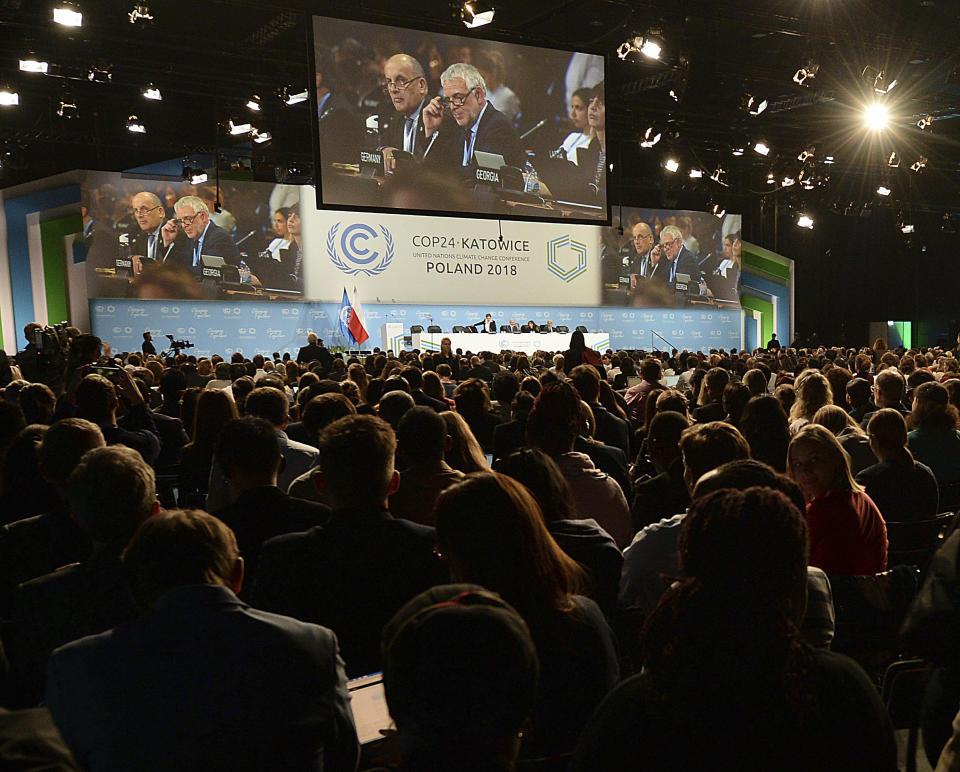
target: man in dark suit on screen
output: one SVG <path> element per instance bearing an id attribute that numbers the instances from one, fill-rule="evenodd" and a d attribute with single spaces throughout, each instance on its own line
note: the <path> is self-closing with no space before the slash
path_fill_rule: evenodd
<path id="1" fill-rule="evenodd" d="M 186 237 L 173 227 L 164 232 L 165 209 L 159 197 L 147 190 L 135 195 L 131 201 L 132 212 L 141 231 L 131 242 L 131 254 L 154 260 L 158 265 L 170 259 L 174 262 L 185 254 L 184 247 Z"/>
<path id="2" fill-rule="evenodd" d="M 681 230 L 675 226 L 669 225 L 662 229 L 660 236 L 661 243 L 667 263 L 668 271 L 667 281 L 671 283 L 675 282 L 677 274 L 687 274 L 693 283 L 699 282 L 702 274 L 695 256 L 683 246 L 683 236 Z"/>
<path id="3" fill-rule="evenodd" d="M 441 76 L 444 97 L 436 97 L 423 109 L 422 116 L 427 137 L 433 139 L 424 156 L 429 163 L 439 163 L 459 169 L 465 178 L 471 176 L 474 165 L 474 152 L 479 151 L 502 155 L 508 165 L 523 168 L 525 157 L 520 140 L 510 121 L 487 101 L 485 81 L 476 68 L 466 63 L 456 63 L 447 68 Z M 449 110 L 460 130 L 459 135 L 448 137 L 450 130 L 442 125 L 445 108 Z"/>
<path id="4" fill-rule="evenodd" d="M 198 272 L 201 255 L 219 256 L 232 265 L 239 265 L 241 258 L 240 251 L 227 232 L 212 222 L 209 210 L 205 202 L 197 196 L 185 196 L 178 200 L 174 206 L 176 219 L 168 221 L 163 227 L 164 239 L 176 237 L 177 227 L 181 226 L 187 238 L 179 249 L 175 246 L 174 251 L 178 253 L 175 260 Z"/>
<path id="5" fill-rule="evenodd" d="M 421 158 L 428 143 L 422 116 L 423 109 L 429 102 L 428 85 L 422 65 L 412 56 L 405 54 L 398 54 L 388 59 L 384 67 L 384 90 L 396 111 L 380 115 L 379 133 L 381 149 L 384 154 L 386 172 L 395 169 L 394 152 L 398 150 L 409 153 L 416 158 Z"/>

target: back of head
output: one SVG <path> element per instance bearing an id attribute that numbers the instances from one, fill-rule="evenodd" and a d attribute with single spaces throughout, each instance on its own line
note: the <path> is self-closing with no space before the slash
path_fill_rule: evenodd
<path id="1" fill-rule="evenodd" d="M 493 473 L 477 473 L 445 490 L 438 499 L 435 509 L 438 545 L 447 559 L 454 579 L 477 582 L 498 593 L 516 607 L 526 617 L 569 608 L 569 595 L 579 588 L 583 573 L 576 563 L 562 552 L 548 532 L 537 502 L 523 485 L 504 475 Z"/>
<path id="2" fill-rule="evenodd" d="M 275 428 L 281 428 L 286 425 L 288 418 L 289 402 L 283 391 L 269 386 L 255 388 L 248 394 L 244 403 L 244 410 L 247 415 L 268 420 Z"/>
<path id="3" fill-rule="evenodd" d="M 741 433 L 733 426 L 724 422 L 717 421 L 692 426 L 684 431 L 680 439 L 680 449 L 683 455 L 685 470 L 685 477 L 688 487 L 692 492 L 695 483 L 703 474 L 729 461 L 749 458 L 750 452 L 749 445 Z"/>
<path id="4" fill-rule="evenodd" d="M 813 417 L 812 422 L 828 429 L 836 436 L 843 437 L 852 434 L 862 435 L 863 433 L 859 426 L 849 414 L 842 408 L 836 405 L 826 405 L 817 410 Z"/>
<path id="5" fill-rule="evenodd" d="M 410 394 L 402 391 L 395 390 L 385 394 L 380 399 L 378 405 L 378 413 L 380 417 L 395 429 L 399 426 L 399 423 L 405 413 L 415 406 L 415 402 Z"/>
<path id="6" fill-rule="evenodd" d="M 522 448 L 506 457 L 500 459 L 494 464 L 495 471 L 508 476 L 524 485 L 533 495 L 541 509 L 544 519 L 548 522 L 574 518 L 574 509 L 571 492 L 566 480 L 553 460 L 542 451 L 530 448 Z"/>
<path id="7" fill-rule="evenodd" d="M 876 375 L 875 383 L 878 391 L 883 401 L 885 407 L 896 407 L 900 405 L 905 395 L 906 387 L 906 382 L 902 375 L 895 369 L 889 368 Z"/>
<path id="8" fill-rule="evenodd" d="M 570 372 L 570 379 L 572 384 L 579 394 L 581 399 L 589 403 L 596 403 L 599 393 L 600 376 L 592 365 L 579 365 Z"/>
<path id="9" fill-rule="evenodd" d="M 194 441 L 207 445 L 213 445 L 226 423 L 237 417 L 237 409 L 235 403 L 225 391 L 218 389 L 204 389 L 197 398 L 194 420 Z"/>
<path id="10" fill-rule="evenodd" d="M 420 406 L 408 410 L 401 419 L 396 432 L 400 455 L 407 464 L 413 465 L 443 461 L 447 437 L 447 425 L 443 418 L 430 407 Z"/>
<path id="11" fill-rule="evenodd" d="M 217 460 L 229 474 L 238 474 L 249 479 L 268 477 L 276 473 L 280 465 L 282 450 L 276 428 L 270 421 L 252 416 L 235 419 L 226 424 L 220 434 L 215 451 Z"/>
<path id="12" fill-rule="evenodd" d="M 767 394 L 768 379 L 761 370 L 754 368 L 746 372 L 743 377 L 742 382 L 749 390 L 752 396 Z"/>
<path id="13" fill-rule="evenodd" d="M 400 371 L 400 375 L 408 384 L 411 390 L 418 390 L 422 389 L 422 373 L 419 368 L 412 366 L 407 366 Z"/>
<path id="14" fill-rule="evenodd" d="M 846 394 L 852 407 L 857 408 L 865 406 L 869 403 L 872 390 L 869 382 L 863 378 L 856 377 L 847 382 L 846 389 Z"/>
<path id="15" fill-rule="evenodd" d="M 662 376 L 662 367 L 660 361 L 654 358 L 648 358 L 643 360 L 640 369 L 640 373 L 643 379 L 649 382 L 658 382 Z"/>
<path id="16" fill-rule="evenodd" d="M 707 473 L 698 480 L 693 495 L 693 499 L 701 499 L 715 491 L 725 489 L 744 490 L 756 486 L 773 489 L 782 493 L 801 511 L 805 511 L 806 503 L 801 490 L 797 484 L 784 474 L 779 473 L 765 463 L 751 459 L 742 459 L 726 463 Z"/>
<path id="17" fill-rule="evenodd" d="M 481 379 L 471 377 L 459 384 L 454 391 L 453 397 L 458 412 L 464 415 L 478 415 L 490 410 L 489 392 L 486 383 Z"/>
<path id="18" fill-rule="evenodd" d="M 20 390 L 18 397 L 27 424 L 40 423 L 45 424 L 49 423 L 53 416 L 56 403 L 56 398 L 53 392 L 45 383 L 31 383 Z"/>
<path id="19" fill-rule="evenodd" d="M 67 481 L 67 495 L 71 511 L 81 526 L 93 540 L 118 548 L 126 544 L 139 525 L 154 512 L 156 501 L 155 473 L 136 451 L 121 445 L 93 448 L 85 453 Z"/>
<path id="20" fill-rule="evenodd" d="M 320 433 L 318 444 L 319 462 L 328 494 L 334 507 L 356 506 L 381 506 L 388 494 L 394 470 L 394 457 L 397 443 L 391 425 L 382 419 L 365 415 L 353 415 L 336 420 Z"/>
<path id="21" fill-rule="evenodd" d="M 198 510 L 171 510 L 160 513 L 144 522 L 136 532 L 123 553 L 123 567 L 132 595 L 139 606 L 146 608 L 166 592 L 182 587 L 201 585 L 229 585 L 233 579 L 239 553 L 233 532 L 217 518 Z"/>
<path id="22" fill-rule="evenodd" d="M 77 410 L 77 416 L 98 424 L 107 423 L 110 419 L 117 402 L 117 394 L 114 386 L 106 377 L 96 374 L 90 374 L 83 378 L 77 388 L 75 395 Z"/>
<path id="23" fill-rule="evenodd" d="M 491 388 L 492 398 L 504 406 L 509 405 L 519 390 L 520 382 L 516 374 L 512 372 L 500 372 L 495 375 L 492 381 Z"/>
<path id="24" fill-rule="evenodd" d="M 384 686 L 388 707 L 398 729 L 402 757 L 433 757 L 473 765 L 495 753 L 495 747 L 515 739 L 534 706 L 538 669 L 536 650 L 526 625 L 518 613 L 496 595 L 474 584 L 436 586 L 407 602 L 384 628 L 382 639 Z"/>
<path id="25" fill-rule="evenodd" d="M 188 386 L 186 376 L 179 368 L 169 368 L 164 370 L 160 378 L 160 390 L 164 400 L 168 402 L 178 400 L 179 396 Z"/>
<path id="26" fill-rule="evenodd" d="M 713 367 L 705 374 L 698 402 L 702 405 L 711 402 L 720 402 L 722 399 L 723 391 L 730 380 L 729 372 L 721 367 Z"/>
<path id="27" fill-rule="evenodd" d="M 574 440 L 581 430 L 581 401 L 578 393 L 570 384 L 563 382 L 546 383 L 536 399 L 527 421 L 526 429 L 528 442 L 552 456 L 570 451 Z"/>
<path id="28" fill-rule="evenodd" d="M 893 408 L 884 408 L 873 413 L 867 425 L 867 433 L 870 437 L 871 445 L 875 445 L 882 456 L 887 457 L 901 455 L 910 455 L 907 449 L 908 438 L 906 423 L 901 413 Z"/>
<path id="29" fill-rule="evenodd" d="M 302 421 L 308 435 L 315 444 L 319 432 L 331 423 L 348 415 L 355 415 L 357 411 L 350 399 L 343 394 L 331 393 L 325 393 L 312 398 L 304 407 L 302 413 Z"/>
<path id="30" fill-rule="evenodd" d="M 78 418 L 67 418 L 54 423 L 44 435 L 39 451 L 39 458 L 44 475 L 55 485 L 62 490 L 66 484 L 67 480 L 80 461 L 81 457 L 90 449 L 106 446 L 103 435 L 98 426 L 87 420 Z"/>

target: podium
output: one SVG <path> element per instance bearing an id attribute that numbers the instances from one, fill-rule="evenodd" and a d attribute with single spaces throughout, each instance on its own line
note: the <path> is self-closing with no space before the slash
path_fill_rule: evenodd
<path id="1" fill-rule="evenodd" d="M 403 323 L 392 322 L 382 324 L 380 328 L 381 338 L 381 348 L 385 351 L 393 351 L 394 354 L 398 354 L 403 349 L 404 327 Z"/>

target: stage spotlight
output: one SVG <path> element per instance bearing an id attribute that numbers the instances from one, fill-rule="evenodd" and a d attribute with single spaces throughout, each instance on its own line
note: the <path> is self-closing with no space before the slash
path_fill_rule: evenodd
<path id="1" fill-rule="evenodd" d="M 658 143 L 662 137 L 662 133 L 656 126 L 650 126 L 645 129 L 641 139 L 640 146 L 644 148 L 648 148 L 652 147 Z"/>
<path id="2" fill-rule="evenodd" d="M 768 105 L 768 100 L 749 94 L 744 94 L 741 98 L 741 108 L 753 117 L 757 117 L 765 111 Z"/>
<path id="3" fill-rule="evenodd" d="M 914 172 L 919 172 L 926 167 L 927 163 L 927 157 L 920 156 L 916 162 L 911 165 L 910 170 Z"/>
<path id="4" fill-rule="evenodd" d="M 940 229 L 943 233 L 950 234 L 957 234 L 957 224 L 951 213 L 944 213 L 941 219 L 941 224 Z"/>
<path id="5" fill-rule="evenodd" d="M 261 131 L 254 129 L 252 132 L 252 137 L 254 142 L 261 144 L 268 142 L 272 139 L 272 134 L 268 131 Z"/>
<path id="6" fill-rule="evenodd" d="M 759 141 L 755 143 L 753 150 L 757 153 L 763 156 L 769 155 L 770 151 L 770 147 L 763 141 Z"/>
<path id="7" fill-rule="evenodd" d="M 34 57 L 19 60 L 19 69 L 24 72 L 39 73 L 46 74 L 49 69 L 49 63 L 46 61 L 40 60 Z"/>
<path id="8" fill-rule="evenodd" d="M 713 181 L 722 186 L 727 187 L 728 185 L 726 171 L 719 165 L 714 171 L 710 178 Z"/>
<path id="9" fill-rule="evenodd" d="M 652 32 L 646 36 L 636 35 L 625 40 L 617 49 L 617 54 L 620 59 L 625 60 L 633 53 L 638 53 L 649 59 L 658 59 L 662 51 L 662 38 L 656 33 Z"/>
<path id="10" fill-rule="evenodd" d="M 883 184 L 880 184 L 877 189 L 877 194 L 881 196 L 886 197 L 890 195 L 892 191 L 890 188 Z"/>
<path id="11" fill-rule="evenodd" d="M 666 170 L 672 173 L 676 173 L 679 168 L 679 162 L 673 158 L 669 158 L 665 160 L 664 166 Z"/>
<path id="12" fill-rule="evenodd" d="M 15 106 L 19 105 L 19 93 L 7 86 L 0 86 L 0 106 Z"/>
<path id="13" fill-rule="evenodd" d="M 308 97 L 308 93 L 306 89 L 299 88 L 295 86 L 287 86 L 282 90 L 281 97 L 285 103 L 289 106 L 295 105 L 307 101 Z"/>
<path id="14" fill-rule="evenodd" d="M 101 63 L 91 67 L 87 74 L 87 78 L 90 82 L 104 84 L 112 82 L 112 75 L 111 66 Z"/>
<path id="15" fill-rule="evenodd" d="M 57 115 L 65 119 L 71 119 L 77 117 L 79 113 L 78 107 L 75 98 L 65 93 L 60 100 Z"/>
<path id="16" fill-rule="evenodd" d="M 732 140 L 730 146 L 730 151 L 733 156 L 738 157 L 743 156 L 745 152 L 745 143 L 736 140 Z"/>
<path id="17" fill-rule="evenodd" d="M 889 119 L 889 112 L 886 106 L 880 103 L 873 103 L 866 108 L 864 112 L 864 120 L 868 128 L 872 130 L 877 131 L 884 129 L 888 125 Z"/>
<path id="18" fill-rule="evenodd" d="M 258 94 L 253 94 L 246 104 L 246 107 L 251 110 L 256 112 L 260 112 L 262 108 L 262 104 L 261 99 Z"/>
<path id="19" fill-rule="evenodd" d="M 650 59 L 658 59 L 662 50 L 661 41 L 655 36 L 649 36 L 644 39 L 640 49 L 641 54 Z"/>
<path id="20" fill-rule="evenodd" d="M 495 9 L 492 4 L 478 0 L 472 0 L 469 2 L 464 2 L 461 9 L 461 19 L 468 30 L 489 24 L 493 21 L 495 13 Z"/>
<path id="21" fill-rule="evenodd" d="M 825 155 L 823 163 L 826 165 L 830 165 L 835 163 L 835 160 L 833 155 Z"/>
<path id="22" fill-rule="evenodd" d="M 673 88 L 671 88 L 668 93 L 668 96 L 675 102 L 679 102 L 680 96 L 677 90 Z"/>
<path id="23" fill-rule="evenodd" d="M 796 225 L 800 227 L 810 229 L 812 230 L 814 226 L 814 219 L 805 213 L 801 213 L 796 221 Z"/>
<path id="24" fill-rule="evenodd" d="M 721 219 L 726 213 L 725 208 L 721 204 L 713 202 L 709 202 L 707 206 L 707 210 L 712 214 Z"/>
<path id="25" fill-rule="evenodd" d="M 797 160 L 804 163 L 814 157 L 815 151 L 815 146 L 810 146 L 805 149 L 801 151 L 799 155 L 797 156 Z"/>
<path id="26" fill-rule="evenodd" d="M 874 92 L 878 94 L 887 94 L 898 84 L 896 79 L 888 79 L 883 70 L 867 65 L 862 72 L 863 79 L 872 85 Z"/>
<path id="27" fill-rule="evenodd" d="M 231 135 L 237 136 L 250 133 L 253 127 L 250 123 L 238 118 L 231 118 L 228 122 L 228 127 Z"/>
<path id="28" fill-rule="evenodd" d="M 793 76 L 793 81 L 799 85 L 809 85 L 808 80 L 815 78 L 819 68 L 819 64 L 808 62 L 805 66 L 798 69 Z"/>
<path id="29" fill-rule="evenodd" d="M 130 115 L 126 122 L 126 126 L 127 130 L 133 133 L 144 134 L 146 133 L 146 128 L 136 115 Z"/>
<path id="30" fill-rule="evenodd" d="M 781 182 L 781 186 L 785 188 L 790 187 L 796 184 L 796 179 L 792 177 L 788 176 L 784 176 Z"/>
<path id="31" fill-rule="evenodd" d="M 79 7 L 76 3 L 69 0 L 63 0 L 54 7 L 53 14 L 53 21 L 61 25 L 71 27 L 81 27 L 83 18 Z"/>
<path id="32" fill-rule="evenodd" d="M 903 223 L 900 227 L 901 232 L 905 234 L 911 234 L 915 232 L 915 225 L 908 223 Z"/>
<path id="33" fill-rule="evenodd" d="M 925 130 L 931 127 L 933 122 L 932 116 L 925 114 L 920 117 L 917 121 L 916 126 L 921 130 Z"/>
<path id="34" fill-rule="evenodd" d="M 142 93 L 144 98 L 155 101 L 162 101 L 162 93 L 153 83 L 149 83 L 144 89 Z"/>
<path id="35" fill-rule="evenodd" d="M 773 171 L 767 172 L 766 181 L 767 184 L 776 184 L 776 177 Z"/>
<path id="36" fill-rule="evenodd" d="M 148 6 L 144 3 L 135 3 L 132 9 L 128 15 L 129 20 L 131 24 L 144 23 L 152 22 L 154 18 Z"/>
<path id="37" fill-rule="evenodd" d="M 703 176 L 703 171 L 699 168 L 691 168 L 689 172 L 689 177 L 692 179 L 701 179 Z"/>
<path id="38" fill-rule="evenodd" d="M 898 168 L 900 164 L 900 158 L 894 150 L 890 155 L 887 162 L 890 168 Z"/>

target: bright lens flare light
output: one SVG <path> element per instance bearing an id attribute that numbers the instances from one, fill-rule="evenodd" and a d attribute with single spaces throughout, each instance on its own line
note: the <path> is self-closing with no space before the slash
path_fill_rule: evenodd
<path id="1" fill-rule="evenodd" d="M 885 105 L 875 103 L 868 106 L 864 112 L 864 120 L 869 129 L 879 131 L 887 127 L 889 120 L 889 112 Z"/>

